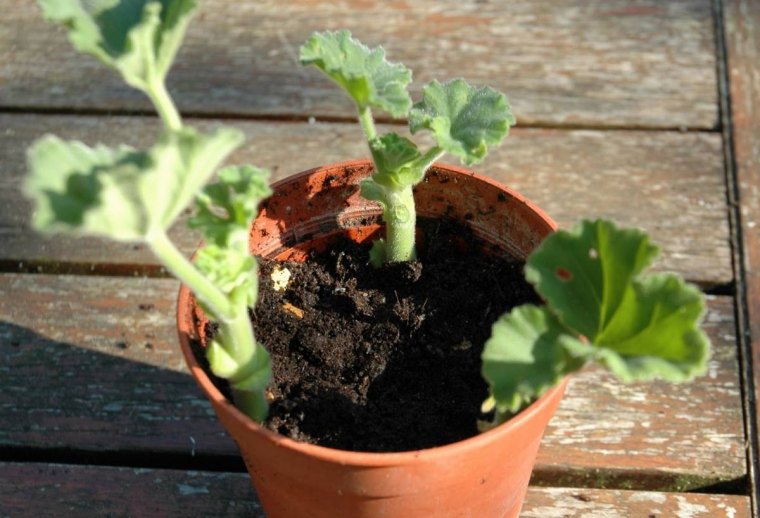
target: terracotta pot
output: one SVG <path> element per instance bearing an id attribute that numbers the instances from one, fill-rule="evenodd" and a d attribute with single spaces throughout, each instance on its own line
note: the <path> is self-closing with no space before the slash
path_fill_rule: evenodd
<path id="1" fill-rule="evenodd" d="M 561 399 L 567 380 L 554 388 L 512 420 L 492 430 L 460 442 L 424 450 L 394 453 L 371 453 L 344 451 L 297 442 L 269 431 L 243 415 L 218 390 L 195 359 L 188 341 L 196 336 L 205 319 L 184 286 L 180 289 L 177 318 L 182 348 L 193 375 L 210 400 L 220 420 L 238 444 L 264 509 L 270 518 L 403 517 L 466 517 L 489 518 L 518 516 L 543 432 Z M 363 160 L 338 164 L 307 171 L 273 184 L 274 191 L 251 228 L 250 247 L 255 255 L 285 259 L 302 259 L 308 249 L 328 247 L 331 238 L 345 233 L 358 242 L 370 238 L 379 231 L 380 206 L 359 197 L 357 183 L 371 172 L 371 164 Z M 420 217 L 448 217 L 464 221 L 489 244 L 522 259 L 556 226 L 550 218 L 520 195 L 489 179 L 456 167 L 435 165 L 414 192 Z"/>

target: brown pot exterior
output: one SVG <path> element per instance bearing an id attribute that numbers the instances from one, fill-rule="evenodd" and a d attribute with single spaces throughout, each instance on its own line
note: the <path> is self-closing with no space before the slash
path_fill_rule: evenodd
<path id="1" fill-rule="evenodd" d="M 195 359 L 188 344 L 204 318 L 184 285 L 180 291 L 177 316 L 181 347 L 193 375 L 210 400 L 220 420 L 238 444 L 264 509 L 270 518 L 447 517 L 515 517 L 519 514 L 542 435 L 565 390 L 567 379 L 507 423 L 470 439 L 431 449 L 394 453 L 370 453 L 345 451 L 297 442 L 265 429 L 242 414 L 218 391 Z M 274 184 L 274 194 L 264 205 L 251 230 L 251 249 L 256 255 L 301 260 L 309 249 L 329 246 L 329 237 L 344 234 L 359 242 L 378 234 L 380 207 L 358 196 L 358 182 L 372 171 L 368 161 L 354 161 L 322 167 L 293 176 Z M 523 259 L 556 225 L 541 211 L 517 193 L 489 179 L 460 168 L 435 165 L 415 191 L 418 215 L 425 217 L 449 217 L 464 221 L 482 238 Z"/>

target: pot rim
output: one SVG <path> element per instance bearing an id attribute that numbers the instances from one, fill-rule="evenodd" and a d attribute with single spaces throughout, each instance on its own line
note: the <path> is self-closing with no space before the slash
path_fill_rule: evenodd
<path id="1" fill-rule="evenodd" d="M 545 407 L 560 398 L 568 385 L 570 377 L 566 376 L 525 409 L 504 423 L 489 430 L 459 441 L 430 448 L 397 452 L 372 452 L 344 450 L 297 441 L 272 431 L 254 421 L 235 407 L 219 390 L 210 379 L 195 357 L 189 343 L 192 329 L 190 330 L 192 295 L 188 287 L 181 283 L 177 301 L 176 320 L 182 352 L 193 376 L 207 397 L 215 404 L 223 409 L 248 432 L 258 434 L 277 446 L 325 461 L 364 467 L 377 467 L 431 461 L 450 455 L 455 451 L 460 452 L 479 448 L 522 426 Z M 475 178 L 506 192 L 517 201 L 525 205 L 548 223 L 552 230 L 557 230 L 557 224 L 542 210 L 519 193 L 495 180 L 458 166 L 435 162 L 431 169 L 442 169 Z M 273 190 L 282 185 L 324 170 L 372 166 L 368 158 L 334 163 L 309 169 L 281 179 L 272 184 Z"/>

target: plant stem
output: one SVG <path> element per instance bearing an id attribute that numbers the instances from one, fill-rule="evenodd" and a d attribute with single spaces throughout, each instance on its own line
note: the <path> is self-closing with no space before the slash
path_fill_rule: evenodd
<path id="1" fill-rule="evenodd" d="M 371 110 L 369 107 L 358 108 L 359 121 L 363 130 L 368 141 L 369 142 L 375 139 L 377 135 Z"/>
<path id="2" fill-rule="evenodd" d="M 416 259 L 415 242 L 415 236 L 416 218 L 414 200 L 412 187 L 410 186 L 398 191 L 386 190 L 384 218 L 386 225 L 386 262 L 404 262 Z"/>
<path id="3" fill-rule="evenodd" d="M 267 351 L 257 345 L 247 310 L 246 298 L 244 293 L 233 293 L 233 305 L 235 309 L 235 317 L 231 320 L 220 324 L 220 335 L 227 353 L 235 360 L 238 366 L 237 372 L 229 379 L 233 393 L 233 399 L 237 408 L 256 421 L 261 422 L 265 419 L 268 413 L 268 404 L 264 395 L 266 386 L 271 378 L 271 368 Z"/>
<path id="4" fill-rule="evenodd" d="M 181 117 L 172 100 L 167 90 L 163 80 L 154 80 L 149 82 L 146 92 L 153 103 L 160 116 L 167 128 L 176 131 L 181 129 L 183 125 Z"/>
<path id="5" fill-rule="evenodd" d="M 229 321 L 235 318 L 233 308 L 225 295 L 204 276 L 196 268 L 175 246 L 168 238 L 164 232 L 153 232 L 146 238 L 147 244 L 163 265 L 177 278 L 183 283 L 187 285 L 200 301 L 212 312 L 214 317 L 223 322 Z"/>

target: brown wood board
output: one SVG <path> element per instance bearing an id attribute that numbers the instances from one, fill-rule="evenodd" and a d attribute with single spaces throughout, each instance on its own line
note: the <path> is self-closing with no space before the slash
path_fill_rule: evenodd
<path id="1" fill-rule="evenodd" d="M 462 76 L 475 83 L 491 85 L 508 93 L 522 124 L 654 128 L 716 128 L 718 113 L 711 0 L 613 0 L 592 3 L 585 0 L 525 0 L 505 2 L 461 2 L 457 0 L 381 1 L 344 2 L 204 0 L 168 82 L 181 110 L 193 113 L 288 117 L 353 117 L 351 101 L 315 70 L 303 69 L 298 63 L 298 48 L 314 30 L 347 28 L 369 45 L 385 45 L 390 60 L 403 62 L 414 71 L 414 99 L 418 99 L 421 86 L 434 78 L 442 80 Z M 35 1 L 0 0 L 0 48 L 9 49 L 0 55 L 0 107 L 16 109 L 71 110 L 146 110 L 148 102 L 92 57 L 76 55 L 62 30 L 43 21 Z"/>
<path id="2" fill-rule="evenodd" d="M 0 463 L 0 507 L 11 516 L 160 516 L 165 517 L 210 516 L 265 518 L 247 474 L 200 471 L 186 471 L 49 464 Z M 636 517 L 661 518 L 676 516 L 695 518 L 750 518 L 749 498 L 745 496 L 559 488 L 529 487 L 522 514 L 522 518 L 585 517 L 623 518 Z"/>
<path id="3" fill-rule="evenodd" d="M 609 217 L 622 225 L 643 227 L 663 249 L 658 269 L 675 271 L 704 286 L 727 285 L 733 280 L 726 213 L 721 141 L 719 134 L 667 132 L 518 129 L 475 170 L 510 185 L 532 199 L 564 227 L 582 218 Z M 25 271 L 34 267 L 53 272 L 86 272 L 91 268 L 108 273 L 129 273 L 155 264 L 155 258 L 140 244 L 113 243 L 97 239 L 45 238 L 27 232 L 30 206 L 19 192 L 25 172 L 25 150 L 34 139 L 48 132 L 94 144 L 101 141 L 111 145 L 124 142 L 137 146 L 148 146 L 157 132 L 156 119 L 144 117 L 97 117 L 0 114 L 0 128 L 5 127 L 0 148 L 0 263 L 5 270 Z M 234 163 L 250 162 L 271 169 L 276 179 L 305 169 L 337 161 L 363 157 L 368 154 L 357 125 L 338 123 L 235 122 L 231 124 L 247 133 L 248 143 L 231 158 Z M 200 238 L 180 223 L 172 234 L 184 252 L 191 253 Z M 196 121 L 205 130 L 221 121 Z"/>
<path id="4" fill-rule="evenodd" d="M 760 4 L 750 0 L 726 0 L 725 5 L 725 14 L 728 76 L 730 83 L 731 115 L 739 209 L 738 230 L 741 234 L 742 251 L 739 256 L 743 262 L 743 283 L 747 316 L 745 338 L 751 347 L 755 394 L 749 400 L 756 406 L 760 393 L 760 141 L 758 137 L 760 133 L 760 67 Z M 756 423 L 755 430 L 760 429 L 760 412 L 756 407 L 755 412 Z"/>
<path id="5" fill-rule="evenodd" d="M 42 452 L 47 449 L 100 452 L 150 452 L 152 457 L 163 454 L 190 461 L 192 456 L 238 456 L 233 442 L 224 433 L 209 406 L 187 372 L 177 342 L 172 313 L 178 284 L 174 280 L 84 276 L 0 274 L 0 353 L 4 359 L 0 369 L 0 446 L 10 455 L 14 448 Z M 691 384 L 672 386 L 660 383 L 622 386 L 596 368 L 575 376 L 543 443 L 536 469 L 538 480 L 573 485 L 685 490 L 744 478 L 744 442 L 736 358 L 732 301 L 728 297 L 711 297 L 705 327 L 716 347 L 708 375 Z"/>

